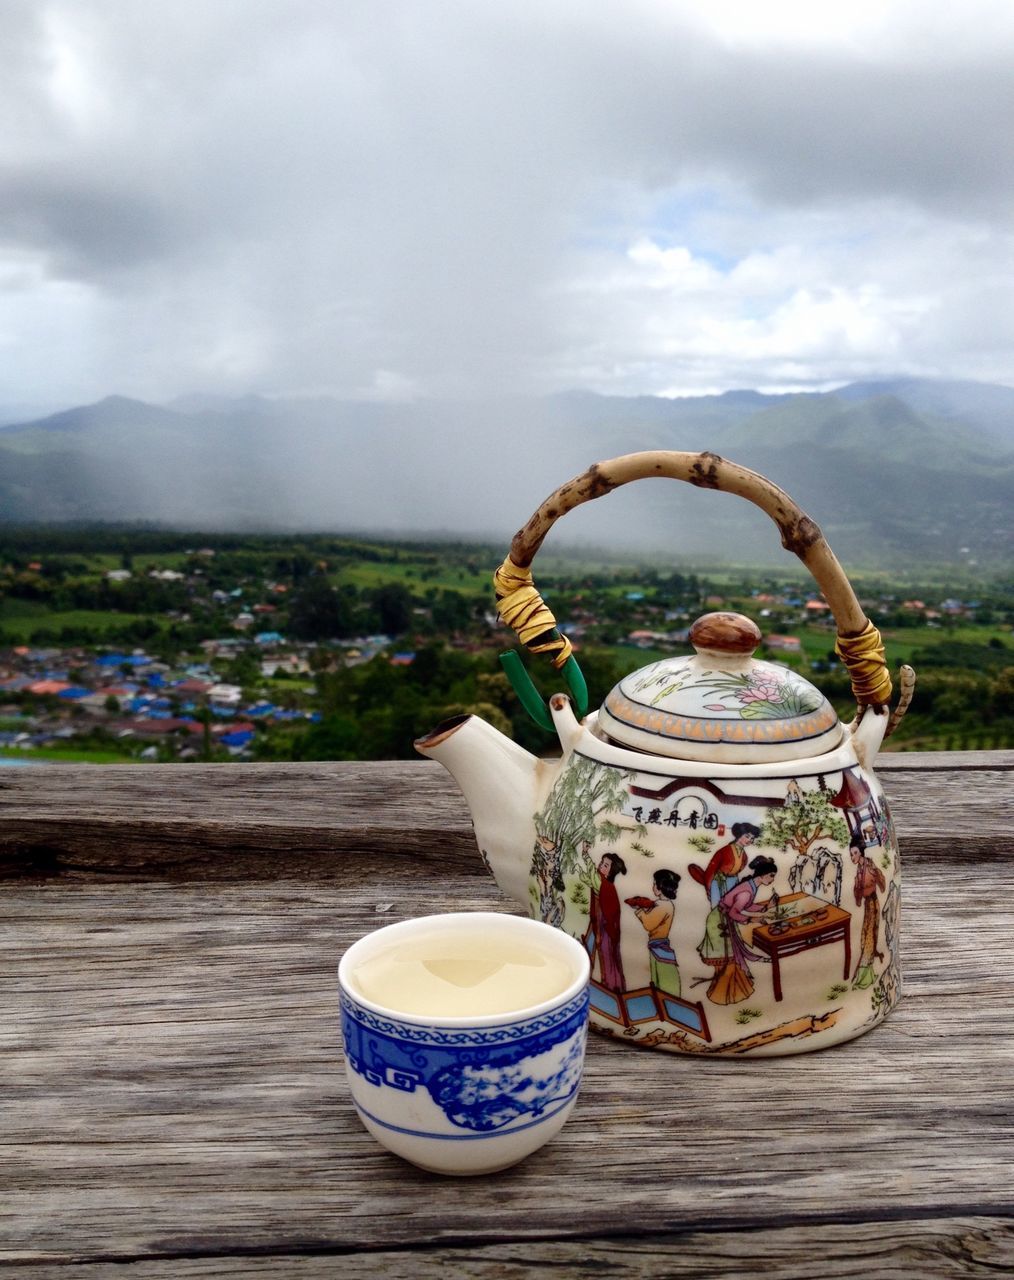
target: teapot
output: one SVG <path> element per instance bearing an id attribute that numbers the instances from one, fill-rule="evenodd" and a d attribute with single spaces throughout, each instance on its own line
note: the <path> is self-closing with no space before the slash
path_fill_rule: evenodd
<path id="1" fill-rule="evenodd" d="M 775 1056 L 814 1050 L 860 1035 L 882 1021 L 899 997 L 900 854 L 888 804 L 872 769 L 874 756 L 911 701 L 915 673 L 901 668 L 899 706 L 890 714 L 891 683 L 881 640 L 817 525 L 771 480 L 714 454 L 651 451 L 600 462 L 556 490 L 518 533 L 494 579 L 499 613 L 532 653 L 546 654 L 568 687 L 543 702 L 516 652 L 501 659 L 526 708 L 559 740 L 559 758 L 537 758 L 476 716 L 455 716 L 415 742 L 418 751 L 445 764 L 467 799 L 481 856 L 502 890 L 538 918 L 578 938 L 590 956 L 591 1026 L 633 1044 L 695 1055 Z M 587 690 L 572 648 L 532 581 L 531 562 L 551 527 L 562 514 L 627 482 L 664 476 L 744 496 L 772 516 L 784 545 L 804 561 L 821 589 L 838 627 L 836 651 L 850 674 L 857 715 L 844 726 L 825 696 L 795 670 L 754 657 L 762 632 L 743 615 L 716 611 L 697 620 L 688 633 L 694 655 L 665 657 L 619 680 L 597 712 L 587 713 Z"/>

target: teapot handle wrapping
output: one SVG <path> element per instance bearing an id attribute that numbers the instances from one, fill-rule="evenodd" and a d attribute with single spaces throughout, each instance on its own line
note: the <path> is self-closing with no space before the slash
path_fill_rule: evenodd
<path id="1" fill-rule="evenodd" d="M 533 584 L 530 567 L 550 528 L 565 512 L 634 480 L 655 477 L 679 479 L 700 487 L 734 493 L 762 508 L 778 525 L 783 546 L 797 555 L 813 575 L 834 616 L 838 633 L 835 650 L 849 672 L 859 719 L 868 707 L 878 714 L 886 714 L 893 689 L 880 633 L 862 610 L 844 570 L 827 543 L 818 525 L 782 490 L 760 474 L 708 452 L 647 451 L 598 462 L 551 494 L 512 540 L 510 554 L 494 575 L 498 612 L 531 653 L 546 653 L 558 670 L 564 669 L 573 688 L 576 663 L 569 640 L 557 630 L 555 619 Z M 910 703 L 915 680 L 913 669 L 904 665 L 900 672 L 901 698 L 889 721 L 887 735 L 895 729 Z"/>

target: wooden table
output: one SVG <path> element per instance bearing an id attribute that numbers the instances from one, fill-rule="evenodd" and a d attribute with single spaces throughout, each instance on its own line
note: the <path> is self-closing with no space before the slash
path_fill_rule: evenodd
<path id="1" fill-rule="evenodd" d="M 753 929 L 751 945 L 768 955 L 772 963 L 773 988 L 776 1001 L 783 999 L 780 969 L 781 959 L 810 950 L 814 947 L 844 942 L 844 961 L 843 980 L 850 977 L 851 963 L 850 914 L 829 902 L 819 901 L 820 916 L 807 925 L 800 921 L 806 914 L 799 911 L 799 904 L 805 900 L 817 902 L 810 894 L 796 893 L 782 896 L 779 904 L 790 909 L 790 915 L 783 923 L 783 927 L 769 923 L 759 924 Z"/>
<path id="2" fill-rule="evenodd" d="M 897 820 L 905 866 L 903 929 L 904 1000 L 882 1027 L 849 1045 L 786 1060 L 706 1061 L 661 1055 L 593 1036 L 579 1106 L 558 1139 L 521 1165 L 493 1178 L 448 1181 L 402 1164 L 379 1148 L 357 1123 L 340 1068 L 334 971 L 343 947 L 373 925 L 443 908 L 509 909 L 479 863 L 462 798 L 439 765 L 420 763 L 39 768 L 0 775 L 0 1050 L 0 1269 L 25 1280 L 176 1277 L 415 1277 L 652 1276 L 928 1278 L 1014 1275 L 1014 999 L 1014 865 L 1010 860 L 1012 752 L 882 757 L 880 771 Z"/>

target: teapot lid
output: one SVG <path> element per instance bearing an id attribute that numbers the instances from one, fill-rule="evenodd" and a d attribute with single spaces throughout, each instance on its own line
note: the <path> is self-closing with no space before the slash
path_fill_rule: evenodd
<path id="1" fill-rule="evenodd" d="M 754 622 L 741 614 L 722 612 L 703 615 L 688 633 L 696 655 L 664 658 L 623 678 L 610 692 L 598 714 L 597 729 L 618 745 L 658 755 L 719 763 L 766 763 L 804 758 L 831 750 L 839 744 L 844 732 L 834 709 L 822 693 L 802 676 L 783 666 L 752 657 L 763 636 Z"/>

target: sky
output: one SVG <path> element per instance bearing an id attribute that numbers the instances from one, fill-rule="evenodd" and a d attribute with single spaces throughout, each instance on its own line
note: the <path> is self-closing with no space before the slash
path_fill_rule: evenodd
<path id="1" fill-rule="evenodd" d="M 4 0 L 0 27 L 0 409 L 58 408 L 120 394 L 162 403 L 182 394 L 312 396 L 389 401 L 542 394 L 576 387 L 610 395 L 692 395 L 738 387 L 823 389 L 848 381 L 904 375 L 1014 382 L 1014 15 L 1010 0 L 849 0 L 345 0 Z"/>

